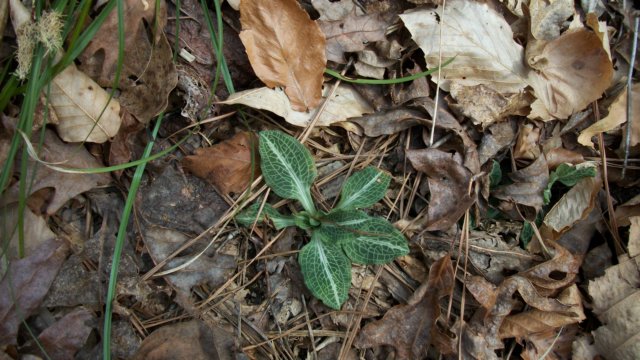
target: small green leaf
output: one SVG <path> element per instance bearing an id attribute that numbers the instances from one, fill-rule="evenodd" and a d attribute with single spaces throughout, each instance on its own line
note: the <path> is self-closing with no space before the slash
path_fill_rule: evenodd
<path id="1" fill-rule="evenodd" d="M 294 215 L 295 219 L 295 225 L 302 229 L 307 230 L 318 227 L 320 224 L 317 219 L 312 218 L 306 211 L 302 211 Z"/>
<path id="2" fill-rule="evenodd" d="M 557 169 L 550 174 L 548 183 L 543 193 L 543 198 L 545 206 L 551 202 L 551 189 L 555 182 L 559 182 L 566 186 L 573 187 L 580 179 L 587 177 L 595 177 L 597 173 L 596 168 L 588 165 L 584 166 L 571 166 L 565 163 L 559 165 Z"/>
<path id="3" fill-rule="evenodd" d="M 499 185 L 502 179 L 502 171 L 500 165 L 497 161 L 493 160 L 492 167 L 491 171 L 489 175 L 490 184 L 490 188 L 494 189 L 493 188 Z"/>
<path id="4" fill-rule="evenodd" d="M 248 227 L 252 226 L 257 217 L 259 222 L 264 222 L 266 219 L 271 220 L 276 229 L 281 229 L 290 226 L 296 226 L 295 218 L 292 216 L 287 216 L 281 214 L 269 204 L 265 204 L 262 211 L 258 217 L 258 211 L 260 207 L 260 203 L 253 203 L 253 204 L 238 214 L 237 214 L 235 218 L 238 223 L 243 226 Z"/>
<path id="5" fill-rule="evenodd" d="M 354 263 L 367 264 L 383 264 L 391 261 L 397 257 L 408 254 L 409 250 L 405 237 L 386 220 L 382 218 L 372 217 L 365 222 L 357 227 L 354 237 L 348 237 L 343 240 L 339 240 L 345 253 Z"/>
<path id="6" fill-rule="evenodd" d="M 336 244 L 327 244 L 318 233 L 314 233 L 310 242 L 302 248 L 298 258 L 305 284 L 315 297 L 319 298 L 324 304 L 334 309 L 339 310 L 341 306 L 348 297 L 348 293 L 351 283 L 351 265 L 349 260 L 340 247 Z"/>
<path id="7" fill-rule="evenodd" d="M 355 173 L 347 179 L 342 189 L 340 201 L 334 210 L 345 210 L 363 208 L 368 207 L 373 205 L 383 198 L 389 185 L 391 177 L 386 173 L 374 167 L 368 167 Z"/>
<path id="8" fill-rule="evenodd" d="M 259 151 L 261 158 L 261 168 L 266 184 L 278 195 L 284 198 L 299 200 L 306 211 L 312 214 L 317 213 L 310 194 L 310 188 L 317 174 L 314 162 L 311 154 L 303 145 L 294 138 L 279 131 L 260 131 Z"/>

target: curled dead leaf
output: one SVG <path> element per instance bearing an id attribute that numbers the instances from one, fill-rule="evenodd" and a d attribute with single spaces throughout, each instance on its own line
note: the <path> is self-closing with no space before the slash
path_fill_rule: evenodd
<path id="1" fill-rule="evenodd" d="M 510 174 L 509 177 L 513 180 L 513 184 L 504 185 L 500 186 L 493 191 L 492 195 L 499 199 L 513 201 L 519 204 L 530 206 L 539 210 L 543 205 L 543 191 L 546 187 L 549 177 L 549 173 L 546 161 L 544 155 L 541 155 L 532 163 L 527 167 Z"/>
<path id="2" fill-rule="evenodd" d="M 326 37 L 326 49 L 327 59 L 339 63 L 345 63 L 344 52 L 356 52 L 364 50 L 368 44 L 385 39 L 385 33 L 389 23 L 378 13 L 359 15 L 351 12 L 348 16 L 337 21 L 319 21 L 319 24 Z"/>
<path id="3" fill-rule="evenodd" d="M 252 66 L 257 76 L 269 87 L 283 86 L 291 102 L 292 108 L 297 111 L 306 111 L 317 106 L 321 100 L 324 69 L 326 65 L 325 45 L 326 41 L 323 33 L 318 24 L 310 19 L 308 15 L 295 0 L 272 1 L 268 0 L 241 1 L 240 6 L 242 29 L 240 37 L 245 47 Z"/>

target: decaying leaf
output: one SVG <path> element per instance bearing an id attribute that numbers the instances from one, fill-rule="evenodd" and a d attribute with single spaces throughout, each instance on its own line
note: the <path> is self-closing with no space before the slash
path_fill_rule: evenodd
<path id="1" fill-rule="evenodd" d="M 544 0 L 531 0 L 529 3 L 529 9 L 531 17 L 530 23 L 531 33 L 535 39 L 542 40 L 552 40 L 560 35 L 562 25 L 569 17 L 573 15 L 575 11 L 574 6 L 574 2 L 570 0 L 558 0 L 554 1 Z"/>
<path id="2" fill-rule="evenodd" d="M 626 114 L 627 108 L 627 89 L 619 94 L 610 107 L 608 115 L 581 132 L 578 138 L 578 142 L 583 145 L 593 148 L 592 137 L 600 133 L 610 131 L 616 129 L 627 120 Z M 637 145 L 640 141 L 640 111 L 633 111 L 631 139 L 631 146 Z M 632 99 L 634 104 L 640 104 L 640 83 L 635 83 L 632 88 Z"/>
<path id="3" fill-rule="evenodd" d="M 440 60 L 440 54 L 443 60 L 456 57 L 453 62 L 441 70 L 440 86 L 449 92 L 451 83 L 455 82 L 462 86 L 474 86 L 482 84 L 501 94 L 518 93 L 526 87 L 527 70 L 523 63 L 524 52 L 522 47 L 514 41 L 511 28 L 503 16 L 486 3 L 464 0 L 455 0 L 446 2 L 446 11 L 440 5 L 436 9 L 422 8 L 406 12 L 399 16 L 411 33 L 414 40 L 423 51 L 429 68 L 438 67 Z M 443 38 L 440 42 L 441 26 Z M 437 82 L 437 74 L 434 78 Z"/>
<path id="4" fill-rule="evenodd" d="M 30 161 L 28 174 L 24 174 L 25 179 L 33 179 L 30 190 L 30 194 L 46 188 L 55 189 L 46 207 L 45 212 L 50 215 L 55 213 L 70 199 L 82 193 L 100 185 L 104 185 L 110 182 L 109 174 L 78 174 L 64 173 L 53 170 L 41 164 L 37 165 L 37 171 L 33 171 L 35 162 Z M 51 163 L 64 163 L 65 167 L 82 169 L 103 167 L 85 148 L 80 148 L 76 145 L 63 143 L 53 131 L 47 130 L 44 137 L 43 147 L 40 156 L 41 160 Z M 18 201 L 20 192 L 18 182 L 4 193 L 0 203 L 7 204 Z"/>
<path id="5" fill-rule="evenodd" d="M 480 164 L 482 165 L 491 159 L 501 151 L 511 144 L 512 144 L 515 138 L 517 128 L 514 121 L 503 121 L 505 122 L 496 123 L 485 129 L 482 139 L 478 148 L 479 160 Z"/>
<path id="6" fill-rule="evenodd" d="M 58 133 L 62 139 L 68 142 L 80 142 L 84 141 L 102 143 L 115 136 L 120 127 L 121 119 L 119 115 L 120 105 L 116 99 L 109 99 L 109 94 L 88 76 L 76 68 L 75 64 L 71 64 L 53 79 L 49 99 L 51 105 L 56 113 L 58 121 L 57 128 Z"/>
<path id="7" fill-rule="evenodd" d="M 520 159 L 533 160 L 539 157 L 541 153 L 541 150 L 539 145 L 540 135 L 540 128 L 530 123 L 521 123 L 519 127 L 519 131 L 513 151 L 513 155 L 514 159 Z"/>
<path id="8" fill-rule="evenodd" d="M 138 350 L 133 357 L 134 360 L 192 359 L 209 359 L 230 360 L 235 358 L 233 335 L 218 326 L 211 327 L 199 320 L 193 320 L 186 322 L 178 323 L 162 327 L 152 333 L 143 341 Z"/>
<path id="9" fill-rule="evenodd" d="M 547 120 L 553 118 L 564 119 L 583 109 L 589 104 L 600 97 L 609 86 L 613 75 L 613 66 L 599 38 L 591 30 L 583 29 L 568 31 L 556 39 L 543 44 L 533 45 L 533 41 L 529 43 L 527 50 L 527 62 L 536 72 L 536 76 L 530 75 L 529 81 L 538 99 L 531 105 L 532 109 L 529 118 Z"/>
<path id="10" fill-rule="evenodd" d="M 439 337 L 435 323 L 440 315 L 439 299 L 448 295 L 454 284 L 454 278 L 452 264 L 449 256 L 444 256 L 431 266 L 427 280 L 418 288 L 408 301 L 407 304 L 395 306 L 386 313 L 382 319 L 368 324 L 361 330 L 354 344 L 357 348 L 367 348 L 384 345 L 395 347 L 397 359 L 416 359 L 425 356 L 430 344 L 434 343 L 436 337 Z"/>
<path id="11" fill-rule="evenodd" d="M 531 334 L 527 337 L 527 342 L 524 350 L 521 356 L 523 360 L 537 360 L 541 359 L 550 360 L 593 359 L 586 357 L 577 357 L 575 352 L 572 357 L 572 346 L 580 329 L 577 324 L 570 324 L 560 328 L 539 333 Z"/>
<path id="12" fill-rule="evenodd" d="M 293 110 L 289 99 L 281 89 L 258 88 L 235 93 L 222 103 L 227 104 L 243 104 L 254 108 L 268 110 L 282 117 L 290 124 L 302 127 L 306 127 L 315 116 L 319 110 L 314 110 L 307 112 Z M 352 86 L 345 84 L 340 84 L 324 108 L 315 126 L 329 126 L 335 123 L 347 120 L 349 118 L 356 117 L 375 112 L 372 107 Z M 323 88 L 323 97 L 326 98 L 331 90 L 328 85 Z"/>
<path id="13" fill-rule="evenodd" d="M 257 137 L 251 133 L 247 132 L 239 132 L 232 138 L 207 148 L 200 148 L 196 149 L 195 154 L 185 157 L 182 162 L 183 166 L 192 173 L 217 187 L 222 193 L 227 194 L 232 192 L 237 194 L 243 191 L 252 181 L 260 175 L 259 156 L 257 149 Z"/>
<path id="14" fill-rule="evenodd" d="M 415 169 L 424 173 L 428 178 L 429 189 L 431 194 L 427 216 L 426 229 L 430 231 L 448 229 L 457 222 L 464 213 L 474 203 L 474 197 L 469 194 L 470 183 L 472 174 L 469 170 L 457 161 L 454 155 L 435 149 L 410 150 L 405 154 Z"/>
<path id="15" fill-rule="evenodd" d="M 320 15 L 319 21 L 335 21 L 343 19 L 353 13 L 357 15 L 362 15 L 363 13 L 361 8 L 351 1 L 343 1 L 321 0 L 311 0 L 313 7 L 317 10 Z"/>
<path id="16" fill-rule="evenodd" d="M 41 246 L 32 254 L 25 258 L 11 262 L 0 283 L 0 346 L 16 344 L 16 337 L 20 323 L 37 310 L 48 291 L 51 284 L 66 257 L 68 250 L 67 244 L 59 239 L 50 239 Z"/>
<path id="17" fill-rule="evenodd" d="M 352 13 L 346 17 L 337 21 L 319 21 L 319 24 L 326 37 L 326 49 L 327 59 L 339 63 L 345 63 L 344 53 L 349 52 L 356 52 L 364 50 L 368 44 L 377 41 L 384 40 L 386 30 L 389 24 L 382 18 L 381 14 L 373 13 L 375 14 L 356 15 Z"/>
<path id="18" fill-rule="evenodd" d="M 26 255 L 31 254 L 44 243 L 56 237 L 49 227 L 46 220 L 42 217 L 35 214 L 27 207 L 24 212 L 24 251 Z M 16 202 L 0 209 L 1 226 L 0 239 L 4 244 L 8 243 L 8 259 L 18 259 L 18 250 L 19 238 L 17 229 L 19 208 Z"/>
<path id="19" fill-rule="evenodd" d="M 175 88 L 178 79 L 172 60 L 172 51 L 162 30 L 166 21 L 166 2 L 159 1 L 160 8 L 156 9 L 156 2 L 128 0 L 124 2 L 125 55 L 123 59 L 119 87 L 122 92 L 120 99 L 121 105 L 143 123 L 147 123 L 167 106 L 169 93 Z M 118 28 L 120 20 L 116 11 L 112 11 L 80 57 L 82 68 L 102 86 L 113 86 L 118 60 Z M 150 39 L 148 33 L 152 34 Z"/>
<path id="20" fill-rule="evenodd" d="M 503 185 L 498 188 L 491 194 L 499 199 L 516 201 L 516 203 L 533 207 L 539 210 L 543 205 L 543 191 L 546 187 L 549 177 L 549 172 L 544 155 L 541 155 L 532 163 L 528 166 L 508 175 L 513 180 L 513 184 Z"/>
<path id="21" fill-rule="evenodd" d="M 306 111 L 315 107 L 321 102 L 324 69 L 326 65 L 325 45 L 326 41 L 318 24 L 310 19 L 309 15 L 305 12 L 295 0 L 285 0 L 276 2 L 269 0 L 256 0 L 252 1 L 242 1 L 240 6 L 242 29 L 240 37 L 247 51 L 247 55 L 256 74 L 268 87 L 282 86 L 290 100 L 293 109 L 297 111 Z"/>
<path id="22" fill-rule="evenodd" d="M 456 99 L 457 104 L 450 104 L 450 106 L 456 109 L 473 120 L 474 124 L 486 127 L 495 122 L 501 121 L 510 115 L 527 115 L 529 112 L 529 106 L 533 100 L 532 95 L 527 92 L 522 92 L 514 94 L 504 95 L 483 84 L 472 86 L 464 86 L 456 82 L 452 82 L 450 88 L 451 95 Z"/>
<path id="23" fill-rule="evenodd" d="M 640 217 L 634 217 L 630 219 L 631 224 L 628 247 L 629 255 L 622 255 L 619 259 L 619 264 L 606 270 L 605 275 L 589 283 L 589 293 L 593 299 L 594 311 L 603 325 L 593 332 L 596 349 L 608 358 L 625 360 L 636 359 L 640 351 L 640 341 L 637 340 L 640 333 L 640 303 L 638 299 L 640 295 Z"/>
<path id="24" fill-rule="evenodd" d="M 90 311 L 83 307 L 79 307 L 66 315 L 43 331 L 38 338 L 50 359 L 72 359 L 76 354 L 84 345 L 92 330 L 97 324 L 95 315 Z"/>

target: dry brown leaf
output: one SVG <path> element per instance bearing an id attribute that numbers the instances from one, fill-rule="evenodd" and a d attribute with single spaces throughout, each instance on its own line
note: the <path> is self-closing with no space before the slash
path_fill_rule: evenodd
<path id="1" fill-rule="evenodd" d="M 513 180 L 513 184 L 503 185 L 493 191 L 492 195 L 499 199 L 513 201 L 519 204 L 525 205 L 540 209 L 543 204 L 543 191 L 546 187 L 549 177 L 549 173 L 545 158 L 542 154 L 532 163 L 527 167 L 510 174 L 509 177 Z"/>
<path id="2" fill-rule="evenodd" d="M 623 204 L 617 207 L 615 211 L 615 215 L 618 226 L 627 226 L 630 224 L 629 221 L 630 218 L 636 216 L 640 216 L 640 193 L 634 197 Z"/>
<path id="3" fill-rule="evenodd" d="M 563 327 L 557 330 L 551 330 L 541 333 L 532 334 L 527 337 L 527 342 L 525 348 L 521 354 L 522 360 L 538 360 L 542 359 L 549 360 L 565 360 L 578 359 L 587 360 L 587 358 L 572 357 L 572 346 L 580 329 L 577 324 L 572 324 Z M 593 358 L 588 359 L 593 360 Z"/>
<path id="4" fill-rule="evenodd" d="M 594 178 L 590 177 L 583 178 L 579 181 L 566 193 L 562 197 L 545 216 L 544 223 L 558 233 L 562 233 L 568 230 L 577 222 L 586 218 L 596 204 L 597 196 L 602 186 L 602 182 L 599 176 Z"/>
<path id="5" fill-rule="evenodd" d="M 480 144 L 478 148 L 479 160 L 480 164 L 482 165 L 499 153 L 502 150 L 513 143 L 516 135 L 516 129 L 517 129 L 515 121 L 506 121 L 494 124 L 489 127 L 483 132 L 483 136 Z"/>
<path id="6" fill-rule="evenodd" d="M 45 212 L 50 215 L 55 213 L 70 199 L 82 193 L 100 185 L 104 185 L 110 182 L 110 176 L 106 174 L 75 174 L 59 172 L 38 164 L 37 171 L 33 173 L 35 162 L 30 161 L 28 174 L 24 174 L 25 179 L 33 179 L 29 195 L 43 189 L 50 188 L 55 190 L 46 207 Z M 47 130 L 44 137 L 43 148 L 40 154 L 40 159 L 50 163 L 64 163 L 65 167 L 82 169 L 89 168 L 98 168 L 103 166 L 84 148 L 76 145 L 63 143 L 53 131 Z M 18 201 L 20 192 L 18 182 L 8 189 L 0 200 L 0 204 L 4 205 Z"/>
<path id="7" fill-rule="evenodd" d="M 325 46 L 326 41 L 318 24 L 310 19 L 309 15 L 302 9 L 297 1 L 293 0 L 272 1 L 268 0 L 243 0 L 240 7 L 242 28 L 240 37 L 245 47 L 252 66 L 257 76 L 269 87 L 283 86 L 291 102 L 293 110 L 306 111 L 315 107 L 321 102 L 324 69 L 326 65 Z"/>
<path id="8" fill-rule="evenodd" d="M 450 91 L 457 104 L 450 104 L 451 107 L 458 110 L 466 116 L 471 118 L 474 124 L 486 127 L 505 118 L 510 115 L 528 115 L 529 111 L 529 106 L 533 100 L 532 96 L 528 92 L 524 92 L 508 95 L 504 95 L 482 84 L 473 86 L 463 86 L 456 82 L 453 82 L 450 87 Z"/>
<path id="9" fill-rule="evenodd" d="M 576 152 L 562 147 L 557 147 L 545 152 L 545 156 L 549 169 L 552 170 L 556 169 L 560 164 L 566 163 L 576 165 L 584 162 L 585 160 L 582 154 Z"/>
<path id="10" fill-rule="evenodd" d="M 528 339 L 532 335 L 543 333 L 565 326 L 578 323 L 585 319 L 581 295 L 575 284 L 566 289 L 558 296 L 557 301 L 568 307 L 561 311 L 547 311 L 539 310 L 535 308 L 527 311 L 507 316 L 501 325 L 499 334 L 500 338 L 505 338 Z M 536 304 L 528 304 L 534 307 Z"/>
<path id="11" fill-rule="evenodd" d="M 222 194 L 234 193 L 239 194 L 250 184 L 252 180 L 260 176 L 259 160 L 257 148 L 257 138 L 254 134 L 247 132 L 239 132 L 234 137 L 210 147 L 196 149 L 195 154 L 184 158 L 181 164 L 190 172 L 214 185 Z"/>
<path id="12" fill-rule="evenodd" d="M 606 270 L 604 276 L 589 282 L 589 294 L 593 298 L 594 312 L 598 317 L 603 325 L 593 332 L 596 349 L 607 358 L 625 360 L 636 359 L 640 351 L 640 301 L 640 254 L 640 217 L 634 217 L 630 219 L 631 225 L 628 244 L 629 254 L 619 257 L 619 264 Z"/>
<path id="13" fill-rule="evenodd" d="M 428 179 L 430 199 L 425 230 L 431 231 L 448 229 L 456 223 L 465 212 L 474 202 L 474 197 L 469 194 L 469 188 L 472 175 L 470 171 L 456 160 L 455 155 L 436 149 L 408 150 L 405 154 L 415 169 L 424 173 Z"/>
<path id="14" fill-rule="evenodd" d="M 474 86 L 482 84 L 501 94 L 518 93 L 526 87 L 527 70 L 522 61 L 524 53 L 523 48 L 513 40 L 513 34 L 511 28 L 503 16 L 486 3 L 464 0 L 453 0 L 446 3 L 446 10 L 441 6 L 435 9 L 423 8 L 406 12 L 399 16 L 411 33 L 414 40 L 424 52 L 428 68 L 434 68 L 440 64 L 440 55 L 443 61 L 456 56 L 455 60 L 441 70 L 441 87 L 448 91 L 452 82 L 465 86 Z M 440 42 L 441 26 L 443 38 Z"/>
<path id="15" fill-rule="evenodd" d="M 178 80 L 172 60 L 172 52 L 167 40 L 162 31 L 153 31 L 154 27 L 162 30 L 166 22 L 166 3 L 160 0 L 160 8 L 156 9 L 155 2 L 128 0 L 124 2 L 124 22 L 125 38 L 123 62 L 119 85 L 121 91 L 120 104 L 144 124 L 167 107 L 169 93 L 175 88 Z M 115 79 L 118 52 L 113 50 L 118 48 L 118 30 L 119 19 L 116 11 L 112 11 L 107 18 L 96 35 L 81 55 L 82 68 L 102 86 L 112 86 Z M 154 18 L 157 12 L 159 18 Z M 151 40 L 148 33 L 152 34 Z"/>
<path id="16" fill-rule="evenodd" d="M 600 133 L 610 131 L 615 129 L 622 124 L 626 122 L 627 98 L 627 91 L 625 90 L 619 94 L 611 105 L 607 116 L 582 131 L 578 138 L 578 142 L 583 145 L 594 148 L 592 137 Z M 631 146 L 637 145 L 640 141 L 640 111 L 634 111 L 632 120 Z M 640 83 L 635 83 L 632 88 L 632 99 L 634 104 L 640 104 Z"/>
<path id="17" fill-rule="evenodd" d="M 320 15 L 319 20 L 326 21 L 335 21 L 343 19 L 353 13 L 357 15 L 362 15 L 363 13 L 362 8 L 351 1 L 318 0 L 311 0 L 313 7 L 317 10 Z"/>
<path id="18" fill-rule="evenodd" d="M 80 142 L 84 141 L 102 143 L 116 135 L 120 127 L 121 119 L 119 115 L 120 105 L 116 99 L 109 99 L 109 94 L 88 76 L 76 68 L 75 64 L 71 64 L 52 80 L 49 101 L 58 118 L 57 131 L 61 138 L 68 142 Z"/>
<path id="19" fill-rule="evenodd" d="M 136 148 L 136 146 L 141 147 L 145 145 L 136 139 L 136 135 L 145 127 L 145 125 L 136 120 L 130 113 L 125 110 L 122 114 L 122 125 L 118 133 L 111 142 L 109 147 L 108 164 L 112 166 L 127 163 L 132 159 L 132 153 Z M 124 170 L 114 171 L 114 176 L 118 179 Z"/>
<path id="20" fill-rule="evenodd" d="M 389 24 L 381 15 L 376 13 L 372 14 L 358 15 L 351 13 L 346 17 L 337 21 L 319 21 L 319 24 L 326 37 L 326 48 L 327 60 L 333 61 L 339 63 L 347 63 L 343 53 L 350 52 L 356 52 L 364 50 L 368 44 L 385 39 L 385 33 Z"/>
<path id="21" fill-rule="evenodd" d="M 46 220 L 42 217 L 35 214 L 27 207 L 23 213 L 25 226 L 24 229 L 24 252 L 27 256 L 31 254 L 44 243 L 56 237 L 49 227 Z M 19 208 L 16 202 L 0 209 L 0 216 L 3 220 L 2 225 L 4 229 L 17 229 Z M 2 233 L 1 238 L 4 244 L 8 243 L 8 259 L 18 259 L 18 248 L 19 240 L 18 231 L 12 232 L 8 231 Z"/>
<path id="22" fill-rule="evenodd" d="M 547 244 L 549 248 L 553 248 L 554 253 L 553 258 L 535 266 L 519 274 L 521 276 L 527 279 L 535 286 L 538 293 L 542 296 L 551 296 L 556 294 L 561 290 L 574 283 L 580 267 L 583 258 L 580 254 L 574 255 L 566 248 L 558 244 L 552 242 Z"/>
<path id="23" fill-rule="evenodd" d="M 575 13 L 573 0 L 557 0 L 553 1 L 547 0 L 532 0 L 529 2 L 530 22 L 530 28 L 532 36 L 539 40 L 552 40 L 560 36 L 561 28 L 565 21 Z"/>
<path id="24" fill-rule="evenodd" d="M 162 327 L 152 333 L 143 341 L 138 350 L 133 357 L 134 360 L 154 360 L 187 359 L 197 360 L 204 359 L 229 360 L 235 359 L 233 335 L 218 326 L 209 327 L 203 322 L 199 320 L 193 320 L 186 322 L 178 323 Z"/>
<path id="25" fill-rule="evenodd" d="M 533 72 L 529 78 L 529 83 L 533 88 L 538 99 L 531 105 L 532 111 L 529 118 L 547 120 L 552 118 L 565 119 L 577 112 L 582 110 L 589 104 L 600 97 L 609 86 L 613 75 L 613 65 L 596 34 L 585 28 L 567 32 L 556 39 L 540 45 L 532 41 L 528 44 L 527 55 L 527 60 L 530 66 L 536 70 L 535 77 Z"/>
<path id="26" fill-rule="evenodd" d="M 243 104 L 254 108 L 267 110 L 276 114 L 282 117 L 289 123 L 296 126 L 306 127 L 316 115 L 318 111 L 317 109 L 307 112 L 292 110 L 290 100 L 281 89 L 271 89 L 265 87 L 233 93 L 226 101 L 220 103 L 229 104 Z M 315 126 L 329 126 L 335 123 L 345 121 L 350 118 L 357 117 L 374 112 L 372 106 L 351 86 L 347 84 L 340 84 L 324 108 Z M 330 85 L 323 87 L 323 98 L 327 97 L 331 89 Z"/>
<path id="27" fill-rule="evenodd" d="M 52 359 L 73 359 L 78 351 L 83 347 L 92 330 L 97 324 L 95 315 L 90 311 L 84 307 L 80 307 L 67 314 L 40 333 L 38 339 L 41 343 L 47 354 Z"/>
<path id="28" fill-rule="evenodd" d="M 540 128 L 530 123 L 521 123 L 519 129 L 518 135 L 516 139 L 516 143 L 513 150 L 513 158 L 518 159 L 533 160 L 539 157 L 541 153 L 541 150 L 539 145 L 540 135 Z"/>
<path id="29" fill-rule="evenodd" d="M 23 321 L 37 310 L 48 291 L 50 286 L 67 255 L 68 247 L 66 243 L 58 239 L 51 239 L 40 246 L 32 255 L 11 262 L 0 283 L 0 347 L 11 344 L 16 344 L 16 337 L 19 327 Z"/>
<path id="30" fill-rule="evenodd" d="M 440 315 L 440 307 L 438 303 L 441 298 L 448 295 L 454 284 L 453 268 L 449 256 L 444 256 L 431 266 L 427 280 L 418 288 L 405 305 L 398 305 L 388 310 L 382 319 L 368 324 L 361 330 L 354 344 L 357 348 L 367 348 L 384 345 L 395 347 L 397 359 L 416 359 L 425 356 L 429 346 L 434 340 L 436 329 L 435 323 Z"/>

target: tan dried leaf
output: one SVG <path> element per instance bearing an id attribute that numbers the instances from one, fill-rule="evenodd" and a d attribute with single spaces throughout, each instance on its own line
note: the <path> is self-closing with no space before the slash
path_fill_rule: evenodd
<path id="1" fill-rule="evenodd" d="M 556 39 L 541 45 L 532 41 L 528 44 L 527 53 L 527 60 L 529 64 L 537 72 L 529 74 L 529 82 L 538 98 L 531 106 L 532 111 L 529 117 L 547 120 L 554 118 L 564 119 L 583 109 L 589 104 L 600 97 L 609 86 L 613 75 L 612 63 L 597 36 L 591 31 L 586 28 L 568 32 Z"/>
<path id="2" fill-rule="evenodd" d="M 540 128 L 528 123 L 520 123 L 519 131 L 513 151 L 513 158 L 518 159 L 533 160 L 539 157 L 541 153 L 541 150 L 539 145 L 540 135 Z"/>
<path id="3" fill-rule="evenodd" d="M 337 21 L 319 21 L 319 24 L 326 37 L 326 49 L 327 59 L 339 63 L 346 63 L 344 56 L 344 52 L 357 52 L 365 49 L 368 44 L 385 39 L 385 33 L 389 24 L 381 15 L 376 13 L 356 16 L 354 12 L 346 17 Z"/>
<path id="4" fill-rule="evenodd" d="M 428 179 L 430 198 L 426 226 L 426 230 L 432 231 L 448 229 L 458 221 L 475 200 L 469 193 L 470 180 L 472 175 L 470 171 L 456 160 L 455 155 L 436 149 L 429 148 L 420 150 L 407 150 L 406 155 L 415 169 L 424 173 Z"/>
<path id="5" fill-rule="evenodd" d="M 634 217 L 630 219 L 631 224 L 629 240 L 629 256 L 624 255 L 619 258 L 619 264 L 606 270 L 605 275 L 589 283 L 589 293 L 593 299 L 594 311 L 603 325 L 593 332 L 596 349 L 602 354 L 606 354 L 607 358 L 625 360 L 637 359 L 640 349 L 640 287 L 640 217 Z"/>
<path id="6" fill-rule="evenodd" d="M 552 40 L 560 35 L 561 27 L 567 19 L 575 13 L 574 4 L 573 0 L 531 0 L 529 3 L 529 9 L 531 17 L 530 24 L 531 33 L 533 37 L 539 40 Z"/>
<path id="7" fill-rule="evenodd" d="M 120 105 L 116 99 L 109 99 L 109 94 L 88 76 L 77 69 L 75 65 L 71 64 L 53 79 L 49 99 L 51 105 L 56 113 L 58 119 L 57 130 L 61 138 L 68 142 L 80 142 L 85 141 L 99 143 L 103 143 L 116 135 L 120 127 L 121 119 L 119 115 Z"/>
<path id="8" fill-rule="evenodd" d="M 504 95 L 482 84 L 474 86 L 463 86 L 456 82 L 453 82 L 450 87 L 451 94 L 455 99 L 458 104 L 450 104 L 450 106 L 457 109 L 465 115 L 471 118 L 476 125 L 481 125 L 485 128 L 495 122 L 502 120 L 510 115 L 528 115 L 530 103 L 534 100 L 528 92 L 521 92 L 516 94 Z"/>
<path id="9" fill-rule="evenodd" d="M 453 62 L 441 70 L 441 87 L 448 92 L 452 82 L 465 86 L 474 86 L 482 84 L 501 94 L 518 93 L 526 87 L 527 70 L 523 63 L 524 52 L 522 47 L 514 41 L 511 28 L 503 16 L 486 3 L 464 0 L 454 0 L 446 2 L 446 11 L 440 6 L 435 9 L 422 8 L 405 12 L 400 17 L 411 33 L 414 40 L 424 52 L 428 67 L 433 68 L 439 65 L 440 52 L 443 60 L 456 57 Z M 440 42 L 441 25 L 443 38 Z M 438 79 L 436 74 L 434 80 Z"/>
<path id="10" fill-rule="evenodd" d="M 616 129 L 622 124 L 626 122 L 627 98 L 627 89 L 619 94 L 611 105 L 607 116 L 587 128 L 581 132 L 578 138 L 578 142 L 583 145 L 594 148 L 592 137 L 600 133 L 610 131 Z M 631 139 L 631 146 L 637 145 L 640 141 L 640 111 L 633 111 Z M 640 83 L 635 83 L 632 88 L 632 100 L 634 104 L 640 104 Z"/>
<path id="11" fill-rule="evenodd" d="M 196 149 L 195 154 L 185 157 L 182 162 L 183 166 L 192 173 L 217 187 L 220 192 L 224 194 L 232 193 L 240 194 L 251 182 L 251 180 L 256 178 L 260 175 L 259 160 L 257 148 L 257 137 L 251 133 L 247 132 L 239 132 L 233 137 L 229 139 L 210 147 Z M 252 160 L 252 151 L 254 155 Z"/>
<path id="12" fill-rule="evenodd" d="M 293 110 L 289 99 L 281 89 L 271 89 L 266 88 L 261 88 L 242 91 L 233 94 L 222 104 L 243 104 L 253 108 L 267 110 L 276 114 L 282 117 L 289 123 L 296 126 L 306 127 L 316 115 L 319 110 L 314 110 L 307 112 Z M 329 126 L 335 123 L 347 120 L 348 118 L 357 117 L 375 112 L 373 108 L 364 97 L 355 91 L 353 87 L 347 84 L 340 84 L 324 108 L 316 124 L 318 126 Z M 325 98 L 329 95 L 330 87 L 326 86 L 323 90 L 323 97 Z"/>
<path id="13" fill-rule="evenodd" d="M 257 76 L 269 87 L 283 86 L 291 102 L 293 109 L 299 111 L 306 111 L 315 107 L 320 103 L 322 94 L 323 73 L 326 65 L 325 46 L 326 40 L 318 24 L 310 19 L 309 15 L 302 9 L 297 1 L 293 0 L 274 1 L 270 0 L 242 0 L 240 6 L 242 29 L 240 37 L 245 47 L 252 66 Z"/>

